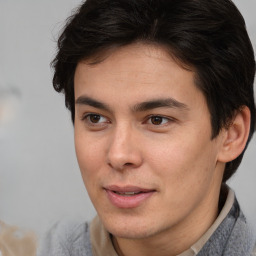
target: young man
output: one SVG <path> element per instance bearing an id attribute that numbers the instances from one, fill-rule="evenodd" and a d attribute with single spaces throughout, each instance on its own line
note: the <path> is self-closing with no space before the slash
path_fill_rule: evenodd
<path id="1" fill-rule="evenodd" d="M 247 34 L 243 18 L 232 2 L 228 0 L 87 0 L 69 20 L 58 42 L 58 52 L 53 63 L 55 72 L 53 82 L 56 90 L 65 94 L 66 105 L 70 110 L 74 125 L 76 154 L 86 188 L 98 215 L 91 223 L 59 224 L 52 229 L 43 243 L 40 255 L 82 255 L 126 256 L 175 255 L 240 255 L 252 255 L 255 241 L 232 190 L 227 187 L 226 182 L 238 168 L 247 145 L 253 134 L 255 122 L 255 106 L 253 96 L 253 84 L 255 72 L 255 63 L 253 49 Z"/>

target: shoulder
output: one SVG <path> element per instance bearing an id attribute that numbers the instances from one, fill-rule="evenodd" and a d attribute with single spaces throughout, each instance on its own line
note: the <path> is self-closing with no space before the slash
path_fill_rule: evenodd
<path id="1" fill-rule="evenodd" d="M 40 243 L 38 252 L 38 256 L 80 256 L 91 256 L 91 247 L 90 238 L 89 225 L 87 222 L 83 222 L 71 220 L 66 220 L 64 221 L 60 221 L 55 224 L 44 236 Z"/>

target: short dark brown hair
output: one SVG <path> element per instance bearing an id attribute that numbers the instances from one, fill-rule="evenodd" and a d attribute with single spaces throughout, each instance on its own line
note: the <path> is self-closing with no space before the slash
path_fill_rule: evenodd
<path id="1" fill-rule="evenodd" d="M 194 69 L 197 76 L 195 80 L 198 87 L 203 93 L 206 99 L 211 116 L 212 138 L 216 137 L 222 128 L 226 126 L 232 119 L 237 111 L 244 106 L 248 106 L 251 113 L 251 125 L 248 143 L 253 135 L 255 123 L 255 108 L 253 86 L 255 71 L 255 62 L 253 48 L 247 33 L 244 19 L 232 1 L 228 0 L 87 0 L 67 21 L 63 31 L 58 40 L 58 51 L 52 63 L 54 70 L 53 84 L 56 91 L 64 92 L 66 106 L 71 112 L 73 123 L 75 114 L 74 107 L 74 76 L 77 64 L 82 60 L 92 58 L 113 47 L 121 47 L 138 41 L 163 46 L 180 62 Z M 230 178 L 238 167 L 244 154 L 245 149 L 236 159 L 226 164 L 223 182 Z"/>

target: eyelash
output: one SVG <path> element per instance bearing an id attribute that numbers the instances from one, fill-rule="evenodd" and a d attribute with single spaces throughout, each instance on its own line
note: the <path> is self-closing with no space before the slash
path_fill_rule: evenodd
<path id="1" fill-rule="evenodd" d="M 172 118 L 160 115 L 151 115 L 146 118 L 146 123 L 151 120 L 151 123 L 148 124 L 155 126 L 154 127 L 160 126 L 161 127 L 168 124 L 170 122 L 174 121 L 174 119 Z M 159 118 L 161 120 L 161 124 L 153 124 L 152 119 L 153 118 Z M 167 121 L 164 123 L 162 123 L 163 120 Z"/>
<path id="2" fill-rule="evenodd" d="M 96 116 L 100 118 L 103 118 L 107 120 L 107 118 L 99 114 L 93 113 L 87 113 L 89 114 L 85 114 L 81 119 L 83 121 L 87 122 L 89 125 L 94 126 L 98 126 L 99 124 L 103 124 L 101 123 L 95 123 L 90 120 L 88 120 L 94 116 L 95 118 Z M 109 123 L 108 121 L 107 123 Z"/>
<path id="3" fill-rule="evenodd" d="M 95 113 L 89 113 L 82 116 L 81 120 L 86 122 L 88 125 L 92 127 L 95 126 L 97 127 L 104 126 L 108 123 L 110 123 L 107 118 L 102 115 Z M 176 121 L 174 120 L 176 119 L 160 115 L 151 115 L 146 117 L 144 122 L 142 123 L 145 124 L 151 125 L 158 128 L 168 125 L 168 123 Z M 102 117 L 103 118 L 107 121 L 105 122 L 95 122 L 95 123 L 90 120 L 93 116 L 99 118 L 99 121 Z M 158 124 L 153 124 L 152 119 L 152 118 L 156 118 L 160 119 L 158 121 L 162 121 Z M 166 122 L 162 123 L 164 119 L 165 121 Z M 158 120 L 154 120 L 156 121 Z M 150 123 L 148 123 L 149 121 Z M 151 122 L 150 121 L 151 119 Z"/>

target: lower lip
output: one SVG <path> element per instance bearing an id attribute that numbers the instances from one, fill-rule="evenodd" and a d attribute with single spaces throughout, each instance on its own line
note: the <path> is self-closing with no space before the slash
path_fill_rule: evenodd
<path id="1" fill-rule="evenodd" d="M 150 192 L 143 193 L 127 196 L 120 195 L 110 190 L 105 190 L 110 201 L 113 205 L 119 208 L 135 208 L 139 206 L 155 193 L 154 191 Z"/>

